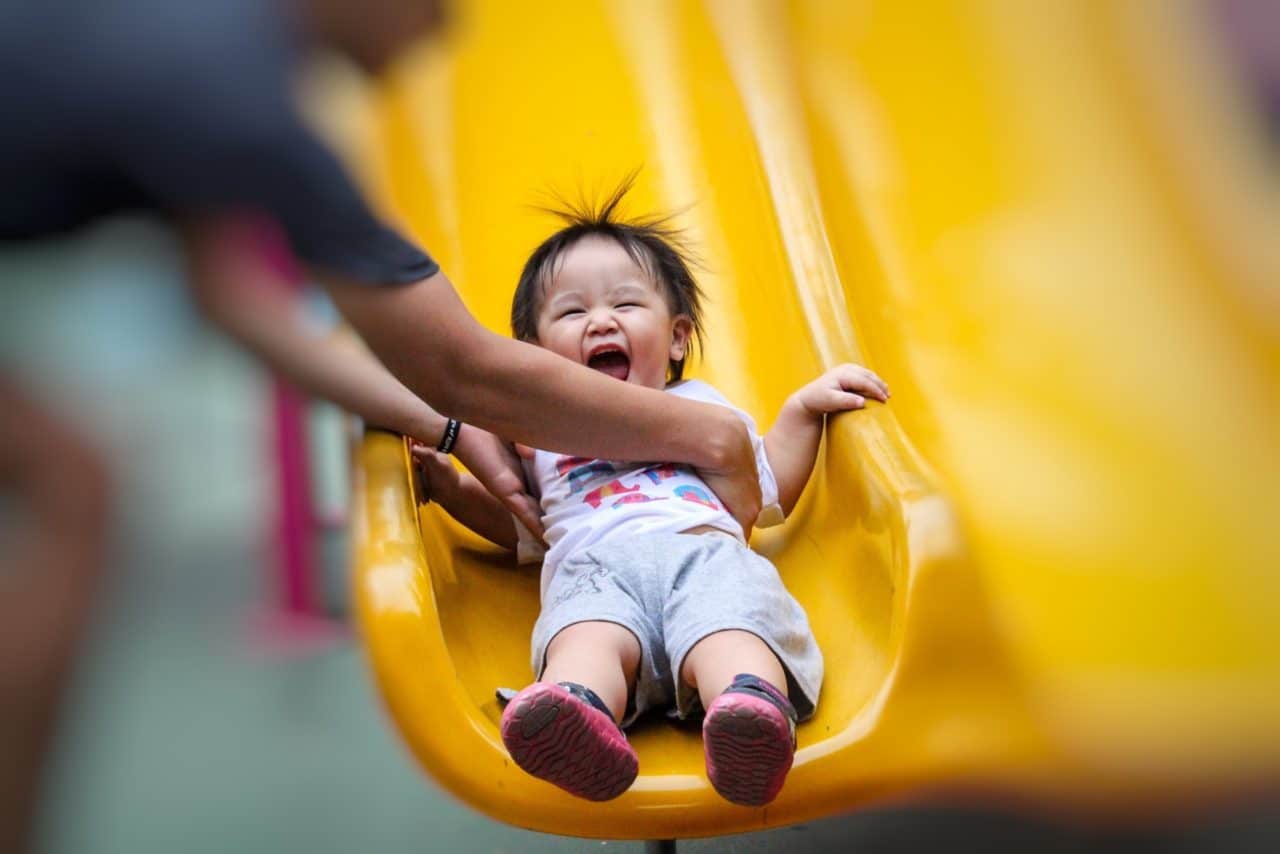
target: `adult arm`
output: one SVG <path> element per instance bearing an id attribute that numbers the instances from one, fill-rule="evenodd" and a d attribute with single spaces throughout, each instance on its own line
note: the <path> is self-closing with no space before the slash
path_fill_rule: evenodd
<path id="1" fill-rule="evenodd" d="M 663 460 L 693 465 L 747 530 L 760 510 L 760 495 L 751 438 L 740 418 L 725 407 L 693 401 L 616 380 L 528 344 L 499 336 L 484 329 L 467 311 L 449 280 L 441 273 L 405 286 L 374 289 L 342 282 L 318 273 L 335 303 L 372 350 L 401 381 L 437 409 L 511 440 L 550 451 L 624 460 Z"/>
<path id="2" fill-rule="evenodd" d="M 206 315 L 250 351 L 304 391 L 337 404 L 371 424 L 399 432 L 435 447 L 442 437 L 447 419 L 398 381 L 364 346 L 340 334 L 319 335 L 304 318 L 299 299 L 264 260 L 245 224 L 222 218 L 189 223 L 184 230 L 190 264 L 193 295 Z M 499 501 L 532 531 L 542 531 L 536 502 L 527 494 L 518 462 L 508 445 L 483 430 L 467 428 L 460 432 L 454 453 Z"/>
<path id="3" fill-rule="evenodd" d="M 673 399 L 670 395 L 621 383 L 532 346 L 489 333 L 474 320 L 433 260 L 374 218 L 331 153 L 301 124 L 289 103 L 285 75 L 266 52 L 254 55 L 262 65 L 255 77 L 271 84 L 246 90 L 215 77 L 201 77 L 198 92 L 159 93 L 161 120 L 130 131 L 124 150 L 129 174 L 158 206 L 176 211 L 214 213 L 247 210 L 269 213 L 283 226 L 293 247 L 375 355 L 407 389 L 437 410 L 503 437 L 552 450 L 631 460 L 662 459 L 694 465 L 746 528 L 760 508 L 752 445 L 744 425 L 722 407 Z M 259 356 L 308 390 L 347 406 L 360 394 L 356 366 L 342 366 L 289 342 L 275 341 L 260 321 L 250 329 Z M 380 422 L 399 430 L 406 401 L 376 402 Z"/>

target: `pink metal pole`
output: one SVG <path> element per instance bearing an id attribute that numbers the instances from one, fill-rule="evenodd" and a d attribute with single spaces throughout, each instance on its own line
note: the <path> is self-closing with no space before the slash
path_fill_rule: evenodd
<path id="1" fill-rule="evenodd" d="M 312 615 L 317 612 L 318 601 L 314 581 L 316 563 L 313 533 L 315 529 L 311 494 L 304 398 L 288 384 L 274 379 L 272 386 L 272 404 L 274 419 L 278 507 L 276 523 L 277 570 L 280 607 L 292 614 Z"/>
<path id="2" fill-rule="evenodd" d="M 289 384 L 277 378 L 272 383 L 271 393 L 274 431 L 274 457 L 277 475 L 277 512 L 275 524 L 276 570 L 279 607 L 288 615 L 316 615 L 319 604 L 314 582 L 316 570 L 314 537 L 316 522 L 312 499 L 306 427 L 307 399 Z M 262 251 L 267 261 L 279 272 L 287 287 L 296 290 L 301 286 L 301 271 L 280 229 L 272 223 L 264 222 L 260 229 Z"/>

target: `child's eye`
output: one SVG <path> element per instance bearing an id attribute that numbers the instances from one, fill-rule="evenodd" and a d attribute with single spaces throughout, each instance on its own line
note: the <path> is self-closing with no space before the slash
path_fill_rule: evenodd
<path id="1" fill-rule="evenodd" d="M 578 309 L 568 309 L 563 311 L 558 314 L 556 319 L 564 319 L 573 316 L 580 315 L 584 313 L 582 309 Z"/>
<path id="2" fill-rule="evenodd" d="M 625 302 L 618 305 L 617 307 L 620 308 L 641 307 L 640 303 L 630 302 Z"/>

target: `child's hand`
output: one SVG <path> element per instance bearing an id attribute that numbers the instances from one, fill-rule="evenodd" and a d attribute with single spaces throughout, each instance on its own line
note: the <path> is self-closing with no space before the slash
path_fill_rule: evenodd
<path id="1" fill-rule="evenodd" d="M 766 453 L 778 486 L 779 504 L 785 514 L 789 514 L 795 506 L 813 470 L 824 429 L 824 416 L 833 413 L 864 408 L 867 397 L 885 403 L 890 395 L 887 385 L 875 373 L 860 365 L 845 363 L 832 368 L 817 379 L 801 388 L 788 398 L 772 428 L 765 437 Z"/>
<path id="2" fill-rule="evenodd" d="M 461 474 L 447 457 L 428 446 L 413 439 L 411 446 L 411 455 L 422 476 L 423 486 L 423 499 L 429 501 L 455 487 L 459 483 Z"/>
<path id="3" fill-rule="evenodd" d="M 788 403 L 801 408 L 809 415 L 819 417 L 828 413 L 859 409 L 863 408 L 867 397 L 886 403 L 890 395 L 888 387 L 880 377 L 865 367 L 851 363 L 844 363 L 831 369 L 793 394 Z"/>

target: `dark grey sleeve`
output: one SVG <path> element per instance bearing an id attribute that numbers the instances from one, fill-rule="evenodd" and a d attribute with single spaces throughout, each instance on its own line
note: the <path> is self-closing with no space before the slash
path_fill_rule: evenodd
<path id="1" fill-rule="evenodd" d="M 213 153 L 213 158 L 226 158 L 224 179 L 236 198 L 273 215 L 286 232 L 296 254 L 309 265 L 350 280 L 372 284 L 397 284 L 422 280 L 440 270 L 432 258 L 378 219 L 372 212 L 335 156 L 297 121 L 289 121 L 253 140 L 227 140 L 225 150 Z"/>
<path id="2" fill-rule="evenodd" d="M 265 51 L 247 56 L 244 50 L 214 71 L 206 61 L 172 84 L 155 86 L 147 109 L 137 111 L 127 123 L 117 116 L 118 155 L 126 171 L 155 206 L 173 213 L 249 210 L 269 214 L 282 225 L 297 255 L 310 265 L 344 279 L 371 284 L 392 284 L 416 281 L 434 274 L 440 268 L 427 254 L 376 218 L 336 158 L 302 122 L 288 92 L 288 67 L 278 56 Z"/>

